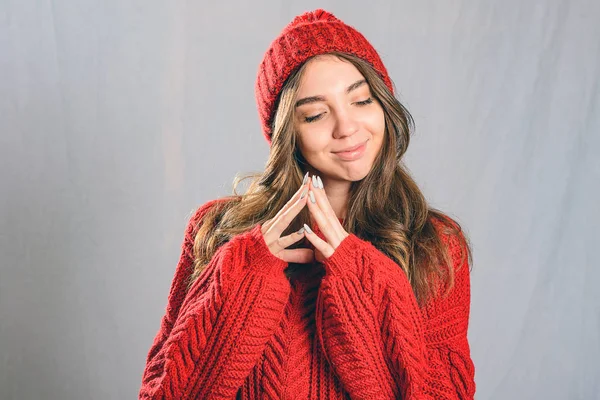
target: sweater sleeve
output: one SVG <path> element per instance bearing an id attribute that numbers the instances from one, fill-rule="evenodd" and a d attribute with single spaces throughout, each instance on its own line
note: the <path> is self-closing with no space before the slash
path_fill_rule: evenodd
<path id="1" fill-rule="evenodd" d="M 459 245 L 459 239 L 441 236 L 451 254 L 455 271 L 455 285 L 446 297 L 441 297 L 441 291 L 423 307 L 419 307 L 408 279 L 399 266 L 370 243 L 350 234 L 338 247 L 333 255 L 324 262 L 326 274 L 322 281 L 317 306 L 317 331 L 327 357 L 352 398 L 363 399 L 371 398 L 434 399 L 473 399 L 475 390 L 474 373 L 467 336 L 470 302 L 470 287 L 468 262 L 461 264 L 461 252 L 467 250 Z"/>
<path id="2" fill-rule="evenodd" d="M 226 399 L 234 398 L 240 386 L 260 357 L 266 344 L 278 325 L 290 292 L 289 282 L 283 273 L 288 264 L 271 254 L 265 242 L 258 225 L 246 233 L 236 236 L 219 248 L 205 269 L 187 291 L 186 279 L 192 274 L 194 230 L 206 209 L 206 204 L 190 220 L 182 247 L 182 252 L 171 287 L 165 315 L 148 355 L 139 394 L 140 399 Z"/>

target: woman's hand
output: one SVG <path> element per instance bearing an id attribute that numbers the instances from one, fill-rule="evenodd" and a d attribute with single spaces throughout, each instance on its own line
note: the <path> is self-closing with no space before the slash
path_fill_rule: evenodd
<path id="1" fill-rule="evenodd" d="M 308 186 L 308 172 L 300 188 L 294 195 L 278 213 L 275 217 L 265 222 L 261 227 L 261 231 L 268 247 L 272 254 L 286 262 L 295 263 L 308 263 L 314 261 L 314 253 L 312 249 L 285 249 L 304 237 L 304 228 L 282 238 L 281 235 L 307 203 L 309 187 Z"/>
<path id="2" fill-rule="evenodd" d="M 331 206 L 325 192 L 322 181 L 319 177 L 314 175 L 309 181 L 308 204 L 309 211 L 327 240 L 325 241 L 311 232 L 310 227 L 305 225 L 306 237 L 315 247 L 315 257 L 317 261 L 322 262 L 331 256 L 342 241 L 349 235 L 342 226 Z"/>

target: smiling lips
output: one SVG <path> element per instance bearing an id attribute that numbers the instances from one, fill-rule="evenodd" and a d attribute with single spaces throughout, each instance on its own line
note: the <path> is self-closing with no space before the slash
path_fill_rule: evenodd
<path id="1" fill-rule="evenodd" d="M 345 161 L 353 161 L 361 158 L 364 153 L 366 149 L 366 145 L 367 141 L 360 144 L 343 150 L 339 152 L 332 152 L 340 158 Z"/>

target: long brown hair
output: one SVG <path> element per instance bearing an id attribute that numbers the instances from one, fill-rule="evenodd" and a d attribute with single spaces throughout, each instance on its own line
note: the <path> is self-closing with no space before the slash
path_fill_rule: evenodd
<path id="1" fill-rule="evenodd" d="M 429 206 L 402 160 L 414 128 L 414 121 L 407 109 L 394 97 L 376 71 L 364 60 L 346 53 L 328 53 L 353 64 L 368 82 L 373 98 L 381 104 L 385 117 L 385 133 L 382 147 L 368 175 L 363 180 L 351 183 L 347 214 L 343 224 L 346 231 L 370 242 L 383 253 L 396 262 L 407 275 L 417 299 L 421 305 L 435 292 L 436 278 L 449 290 L 453 287 L 454 275 L 451 258 L 439 234 L 456 235 L 463 250 L 460 265 L 464 265 L 464 257 L 471 259 L 471 248 L 458 223 L 440 211 Z M 306 163 L 297 146 L 297 136 L 293 124 L 294 105 L 301 78 L 309 60 L 302 65 L 287 79 L 276 105 L 270 154 L 263 172 L 236 178 L 233 185 L 234 194 L 226 198 L 207 213 L 197 231 L 194 247 L 195 261 L 191 282 L 197 278 L 219 247 L 236 235 L 247 231 L 257 224 L 273 218 L 301 185 Z M 291 233 L 310 221 L 309 211 L 305 207 L 283 235 Z M 239 194 L 236 189 L 242 180 L 253 179 L 245 193 Z M 444 226 L 441 232 L 435 226 Z"/>

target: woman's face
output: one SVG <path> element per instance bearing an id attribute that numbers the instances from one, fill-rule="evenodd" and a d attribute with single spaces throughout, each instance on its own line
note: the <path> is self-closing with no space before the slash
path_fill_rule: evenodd
<path id="1" fill-rule="evenodd" d="M 307 64 L 300 82 L 294 114 L 294 125 L 298 134 L 299 148 L 306 161 L 321 174 L 323 180 L 356 181 L 363 179 L 369 172 L 382 145 L 385 128 L 385 121 L 382 107 L 371 94 L 369 86 L 362 75 L 353 64 L 341 60 L 334 56 L 328 55 L 314 58 Z"/>

